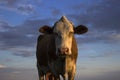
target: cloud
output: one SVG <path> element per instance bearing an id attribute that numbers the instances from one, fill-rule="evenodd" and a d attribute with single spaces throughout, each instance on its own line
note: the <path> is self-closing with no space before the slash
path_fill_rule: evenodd
<path id="1" fill-rule="evenodd" d="M 88 33 L 85 34 L 79 37 L 77 37 L 77 40 L 79 44 L 100 42 L 112 44 L 110 43 L 118 43 L 120 42 L 119 23 L 119 15 L 120 11 L 118 9 L 118 3 L 120 2 L 106 0 L 102 0 L 100 1 L 95 1 L 97 2 L 96 4 L 92 3 L 88 4 L 89 5 L 83 4 L 77 4 L 74 6 L 72 6 L 72 10 L 75 11 L 67 15 L 67 17 L 71 18 L 69 19 L 74 21 L 72 22 L 76 25 L 80 24 L 87 25 L 89 29 Z M 41 19 L 37 18 L 38 16 L 35 18 L 33 18 L 25 20 L 24 23 L 23 23 L 19 25 L 13 26 L 8 23 L 4 21 L 0 21 L 0 40 L 1 38 L 0 45 L 0 49 L 3 50 L 9 50 L 12 48 L 17 48 L 21 47 L 28 48 L 35 47 L 38 35 L 39 35 L 39 31 L 38 33 L 39 28 L 43 25 L 49 25 L 54 24 L 54 23 L 56 19 L 47 18 L 49 19 Z M 30 14 L 34 12 L 34 5 L 30 4 L 26 0 L 24 4 L 23 1 L 11 0 L 1 0 L 0 3 L 1 6 L 2 4 L 4 8 L 5 7 L 9 9 L 11 8 L 17 11 L 17 10 L 24 14 L 30 13 Z M 32 56 L 31 52 L 29 55 L 29 50 L 27 51 L 23 50 L 19 50 L 17 54 L 16 51 L 12 50 L 13 54 L 14 55 L 26 57 L 24 56 Z M 57 15 L 62 13 L 59 9 L 55 8 L 50 9 L 52 10 L 52 14 L 57 16 Z M 15 5 L 10 5 L 13 4 Z M 9 5 L 10 7 L 7 6 Z M 77 10 L 77 14 L 76 12 Z"/>
<path id="2" fill-rule="evenodd" d="M 34 55 L 35 53 L 33 52 L 35 52 L 34 48 L 32 49 L 29 48 L 31 47 L 25 49 L 23 48 L 19 48 L 21 49 L 15 48 L 12 49 L 13 53 L 13 55 L 17 56 L 26 57 L 30 57 Z"/>
<path id="3" fill-rule="evenodd" d="M 26 5 L 25 3 L 24 5 L 22 4 L 17 7 L 17 11 L 21 12 L 22 14 L 26 15 L 34 13 L 34 10 L 33 5 L 29 4 Z"/>
<path id="4" fill-rule="evenodd" d="M 76 5 L 72 7 L 73 11 L 78 11 L 78 13 L 77 14 L 73 13 L 75 14 L 68 14 L 68 17 L 70 17 L 72 21 L 73 20 L 76 25 L 82 24 L 88 26 L 88 33 L 83 35 L 85 37 L 77 37 L 78 43 L 91 43 L 100 42 L 112 44 L 113 43 L 120 43 L 120 37 L 119 39 L 120 31 L 120 26 L 119 28 L 120 24 L 119 25 L 120 17 L 119 19 L 120 15 L 119 6 L 118 2 L 119 4 L 120 2 L 113 1 L 109 0 L 100 0 L 102 1 L 98 1 L 94 2 L 97 4 L 91 3 L 87 4 L 89 5 L 83 4 Z"/>
<path id="5" fill-rule="evenodd" d="M 0 79 L 3 80 L 32 80 L 36 79 L 37 80 L 38 79 L 37 72 L 35 69 L 30 69 L 16 68 L 3 68 L 1 69 L 0 67 Z M 6 76 L 7 76 L 7 77 L 6 78 Z"/>
<path id="6" fill-rule="evenodd" d="M 67 15 L 72 21 L 73 19 L 74 24 L 76 25 L 80 25 L 80 24 L 88 26 L 88 30 L 89 29 L 87 34 L 86 34 L 82 36 L 86 36 L 82 38 L 80 37 L 78 37 L 78 42 L 88 43 L 88 42 L 92 43 L 91 42 L 95 43 L 93 42 L 105 42 L 110 44 L 113 43 L 119 43 L 120 41 L 119 34 L 120 36 L 120 26 L 119 28 L 120 24 L 119 23 L 120 19 L 119 16 L 120 18 L 119 4 L 120 2 L 108 0 L 103 0 L 99 1 L 95 1 L 95 4 L 90 2 L 88 2 L 88 5 L 80 3 L 70 7 L 70 10 L 72 7 L 72 11 L 76 12 L 78 13 L 71 13 Z"/>
<path id="7" fill-rule="evenodd" d="M 83 73 L 76 75 L 76 80 L 119 80 L 120 78 L 119 73 L 120 75 L 120 71 L 109 71 L 107 72 L 103 72 L 100 74 L 99 73 L 99 72 L 95 74 L 99 74 L 100 75 L 93 75 L 91 73 L 90 75 L 82 74 Z"/>
<path id="8" fill-rule="evenodd" d="M 102 54 L 95 55 L 91 56 L 93 55 L 89 56 L 85 56 L 89 58 L 95 58 L 93 59 L 97 58 L 101 58 L 105 57 L 103 58 L 114 56 L 119 56 L 120 55 L 117 51 L 117 53 L 111 51 L 111 52 L 104 53 Z"/>
<path id="9" fill-rule="evenodd" d="M 0 2 L 0 8 L 1 8 L 12 11 L 19 13 L 23 15 L 29 15 L 35 13 L 35 12 L 34 8 L 32 4 L 26 3 L 25 2 L 29 1 L 27 0 L 23 2 L 22 0 L 21 1 L 17 0 L 3 0 L 1 1 Z"/>
<path id="10" fill-rule="evenodd" d="M 38 74 L 36 69 L 29 69 L 15 68 L 0 68 L 0 79 L 3 80 L 38 80 Z M 120 71 L 119 70 L 117 71 L 113 71 L 101 72 L 97 71 L 99 72 L 92 74 L 94 73 L 85 74 L 85 70 L 84 72 L 80 70 L 80 72 L 77 71 L 77 73 L 75 77 L 75 80 L 119 80 L 120 78 L 119 73 L 120 75 Z M 88 70 L 87 72 L 89 72 Z"/>
<path id="11" fill-rule="evenodd" d="M 53 8 L 51 13 L 53 16 L 57 16 L 61 14 L 61 11 L 59 9 Z"/>
<path id="12" fill-rule="evenodd" d="M 36 33 L 38 32 L 38 27 L 40 27 L 33 23 L 33 24 L 32 23 L 30 24 L 23 24 L 18 27 L 17 26 L 11 27 L 8 23 L 4 22 L 1 22 L 0 24 L 3 24 L 0 26 L 1 30 L 0 32 L 1 36 L 0 34 L 1 43 L 2 47 L 6 46 L 5 47 L 9 46 L 7 47 L 11 46 L 15 47 L 13 46 L 21 46 L 30 45 L 35 42 L 32 42 L 36 40 L 35 37 L 36 39 L 35 34 Z M 35 25 L 37 26 L 31 26 L 29 25 Z M 32 35 L 34 36 L 29 36 Z M 35 29 L 32 29 L 33 28 Z"/>
<path id="13" fill-rule="evenodd" d="M 10 6 L 15 5 L 15 3 L 19 0 L 0 0 L 0 4 Z"/>
<path id="14" fill-rule="evenodd" d="M 6 68 L 6 66 L 5 65 L 1 65 L 0 63 L 0 70 L 2 68 Z"/>
<path id="15" fill-rule="evenodd" d="M 6 22 L 1 20 L 0 23 L 0 32 L 6 32 L 12 29 L 12 26 Z"/>
<path id="16" fill-rule="evenodd" d="M 37 80 L 38 78 L 38 74 L 36 69 L 31 69 L 17 68 L 0 68 L 0 79 L 3 80 Z M 95 74 L 97 75 L 95 75 L 91 73 L 87 74 L 89 73 L 86 73 L 90 71 L 88 69 L 87 71 L 83 69 L 84 71 L 77 72 L 76 77 L 75 75 L 75 80 L 119 80 L 120 79 L 120 75 L 119 77 L 120 71 L 119 70 L 117 71 L 111 71 L 103 72 L 105 71 L 101 72 L 96 72 Z"/>
<path id="17" fill-rule="evenodd" d="M 9 62 L 13 62 L 13 59 L 8 58 L 4 60 L 5 64 L 7 62 L 11 63 Z"/>
<path id="18" fill-rule="evenodd" d="M 13 55 L 17 56 L 26 57 L 30 57 L 34 55 L 37 41 L 37 38 L 39 35 L 40 34 L 38 30 L 39 30 L 40 27 L 46 24 L 46 25 L 50 25 L 51 19 L 45 19 L 39 20 L 41 19 L 35 20 L 29 19 L 27 20 L 23 23 L 19 25 L 13 26 L 8 23 L 4 21 L 0 21 L 0 41 L 1 39 L 0 44 L 0 50 L 3 50 L 10 51 L 14 54 Z"/>
<path id="19" fill-rule="evenodd" d="M 82 4 L 82 6 L 79 5 L 73 6 L 74 11 L 75 10 L 79 12 L 76 14 L 67 15 L 71 17 L 71 18 L 76 20 L 77 24 L 84 24 L 94 27 L 91 29 L 99 29 L 97 30 L 101 29 L 105 31 L 112 30 L 114 30 L 119 29 L 118 32 L 120 29 L 119 26 L 119 23 L 120 19 L 118 17 L 120 16 L 119 13 L 120 15 L 119 6 L 118 2 L 119 4 L 120 2 L 113 1 L 107 0 L 100 0 L 102 1 L 98 1 L 95 5 L 94 3 L 90 5 Z"/>
<path id="20" fill-rule="evenodd" d="M 85 44 L 90 43 L 95 43 L 97 42 L 102 43 L 100 42 L 108 44 L 113 44 L 120 43 L 120 36 L 119 38 L 120 33 L 114 30 L 112 30 L 108 31 L 110 30 L 106 31 L 92 30 L 90 31 L 89 29 L 88 33 L 87 33 L 83 35 L 85 37 L 79 36 L 77 36 L 77 42 L 80 43 L 87 43 Z"/>

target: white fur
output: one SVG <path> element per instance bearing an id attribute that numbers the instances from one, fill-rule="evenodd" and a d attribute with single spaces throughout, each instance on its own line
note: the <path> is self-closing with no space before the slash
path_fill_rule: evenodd
<path id="1" fill-rule="evenodd" d="M 59 21 L 55 24 L 53 32 L 54 32 L 56 36 L 55 36 L 56 50 L 58 50 L 58 48 L 68 48 L 69 50 L 67 54 L 70 55 L 71 53 L 72 40 L 73 34 L 71 33 L 74 33 L 73 27 L 72 23 L 68 20 L 67 19 L 64 15 Z"/>

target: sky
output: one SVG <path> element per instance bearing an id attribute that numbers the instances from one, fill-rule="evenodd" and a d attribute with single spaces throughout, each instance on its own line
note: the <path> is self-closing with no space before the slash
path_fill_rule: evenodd
<path id="1" fill-rule="evenodd" d="M 78 49 L 77 69 L 76 74 L 75 80 L 120 80 L 120 1 L 118 0 L 0 0 L 0 80 L 38 80 L 38 76 L 36 66 L 36 50 L 37 38 L 40 34 L 38 30 L 41 26 L 46 25 L 53 26 L 56 21 L 60 19 L 60 17 L 64 15 L 71 21 L 72 21 L 75 26 L 79 25 L 83 25 L 87 26 L 89 30 L 86 34 L 80 35 L 75 35 L 77 41 Z"/>

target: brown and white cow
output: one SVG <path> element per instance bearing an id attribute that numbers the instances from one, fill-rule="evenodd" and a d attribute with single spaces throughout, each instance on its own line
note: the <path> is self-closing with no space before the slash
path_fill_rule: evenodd
<path id="1" fill-rule="evenodd" d="M 37 60 L 37 66 L 39 75 L 39 79 L 42 80 L 46 79 L 47 80 L 60 80 L 60 75 L 62 76 L 64 80 L 74 80 L 74 78 L 76 70 L 76 62 L 78 53 L 77 44 L 75 39 L 74 34 L 82 34 L 87 32 L 88 30 L 85 26 L 81 25 L 74 27 L 74 25 L 64 16 L 62 16 L 61 19 L 56 22 L 53 27 L 45 26 L 41 27 L 39 30 L 39 32 L 43 33 L 38 38 L 36 54 Z"/>

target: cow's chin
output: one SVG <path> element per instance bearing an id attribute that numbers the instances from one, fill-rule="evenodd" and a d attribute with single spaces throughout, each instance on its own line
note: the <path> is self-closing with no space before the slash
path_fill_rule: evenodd
<path id="1" fill-rule="evenodd" d="M 58 55 L 57 53 L 58 57 L 64 57 L 62 58 L 67 57 L 71 55 L 68 53 L 58 53 Z"/>

